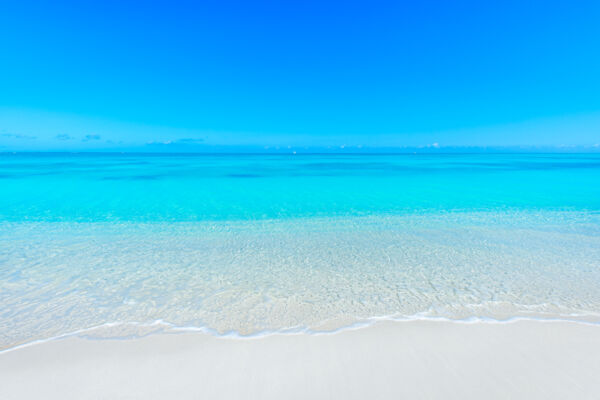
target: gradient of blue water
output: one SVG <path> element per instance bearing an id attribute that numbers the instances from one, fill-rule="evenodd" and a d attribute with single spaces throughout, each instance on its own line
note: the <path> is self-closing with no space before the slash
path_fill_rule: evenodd
<path id="1" fill-rule="evenodd" d="M 380 317 L 491 318 L 535 317 L 577 319 L 600 323 L 600 154 L 386 155 L 194 155 L 122 154 L 0 154 L 0 349 L 80 331 L 95 337 L 135 336 L 173 327 L 209 330 L 214 333 L 249 335 L 293 329 L 302 331 L 329 330 Z"/>
<path id="2" fill-rule="evenodd" d="M 233 220 L 322 216 L 345 216 L 453 210 L 540 209 L 600 210 L 600 154 L 382 155 L 163 155 L 115 154 L 1 154 L 0 159 L 0 220 L 13 221 L 34 220 L 59 221 L 170 221 Z"/>

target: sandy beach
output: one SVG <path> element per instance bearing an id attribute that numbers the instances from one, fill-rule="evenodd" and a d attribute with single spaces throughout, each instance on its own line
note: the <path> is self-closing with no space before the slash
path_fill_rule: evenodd
<path id="1" fill-rule="evenodd" d="M 70 338 L 33 345 L 0 354 L 0 398 L 7 400 L 40 398 L 49 399 L 198 399 L 202 398 L 219 399 L 362 399 L 366 398 L 389 399 L 408 398 L 443 399 L 597 399 L 600 388 L 600 326 L 568 322 L 521 321 L 510 323 L 456 323 L 431 321 L 393 322 L 387 321 L 369 327 L 326 335 L 274 335 L 251 339 L 218 338 L 203 333 L 159 334 L 139 339 L 97 340 Z"/>
<path id="2" fill-rule="evenodd" d="M 67 1 L 4 1 L 0 7 L 0 374 L 0 400 L 600 400 L 600 73 L 600 1 L 455 2 L 241 1 L 154 2 L 130 1 L 75 2 Z"/>

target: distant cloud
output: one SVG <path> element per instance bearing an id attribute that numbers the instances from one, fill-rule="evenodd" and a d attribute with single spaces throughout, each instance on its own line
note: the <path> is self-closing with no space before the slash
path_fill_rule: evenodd
<path id="1" fill-rule="evenodd" d="M 55 139 L 63 141 L 74 139 L 74 138 L 67 134 L 60 134 L 55 136 Z"/>
<path id="2" fill-rule="evenodd" d="M 102 139 L 101 138 L 101 136 L 96 134 L 89 134 L 84 137 L 83 141 L 98 140 Z"/>
<path id="3" fill-rule="evenodd" d="M 146 145 L 168 145 L 173 144 L 173 142 L 169 140 L 170 141 L 151 141 L 146 143 Z"/>
<path id="4" fill-rule="evenodd" d="M 440 149 L 441 147 L 441 146 L 438 142 L 434 142 L 434 143 L 423 145 L 416 146 L 416 148 L 421 149 L 427 148 L 428 149 Z M 404 147 L 408 148 L 411 146 L 405 146 Z"/>
<path id="5" fill-rule="evenodd" d="M 194 144 L 203 143 L 205 139 L 201 138 L 182 138 L 175 141 L 178 143 L 185 144 Z"/>
<path id="6" fill-rule="evenodd" d="M 25 139 L 30 140 L 37 139 L 37 137 L 36 136 L 32 136 L 17 134 L 8 133 L 4 133 L 0 135 L 0 136 L 9 138 L 20 139 Z"/>
<path id="7" fill-rule="evenodd" d="M 182 138 L 180 139 L 160 141 L 151 141 L 146 143 L 146 145 L 159 146 L 171 146 L 169 147 L 177 146 L 181 147 L 186 146 L 191 146 L 205 143 L 203 138 Z"/>

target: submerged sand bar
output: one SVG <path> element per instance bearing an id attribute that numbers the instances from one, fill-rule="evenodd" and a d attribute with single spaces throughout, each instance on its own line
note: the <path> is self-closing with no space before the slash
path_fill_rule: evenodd
<path id="1" fill-rule="evenodd" d="M 600 326 L 571 322 L 520 321 L 511 323 L 458 323 L 427 321 L 395 322 L 387 321 L 370 327 L 327 335 L 274 335 L 251 339 L 220 338 L 200 333 L 159 334 L 133 340 L 94 340 L 71 338 L 29 346 L 0 354 L 0 398 L 7 400 L 33 398 L 56 399 L 241 399 L 397 399 L 401 398 L 472 399 L 597 399 L 600 393 Z"/>

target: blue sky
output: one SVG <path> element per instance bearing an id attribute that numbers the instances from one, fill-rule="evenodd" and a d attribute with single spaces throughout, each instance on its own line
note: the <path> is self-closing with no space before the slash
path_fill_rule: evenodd
<path id="1" fill-rule="evenodd" d="M 245 148 L 429 148 L 472 146 L 520 146 L 599 149 L 600 136 L 600 2 L 508 1 L 495 3 L 476 1 L 436 2 L 354 2 L 350 1 L 252 2 L 205 1 L 199 2 L 33 2 L 21 1 L 0 4 L 0 151 L 39 150 L 202 150 L 216 147 Z"/>

